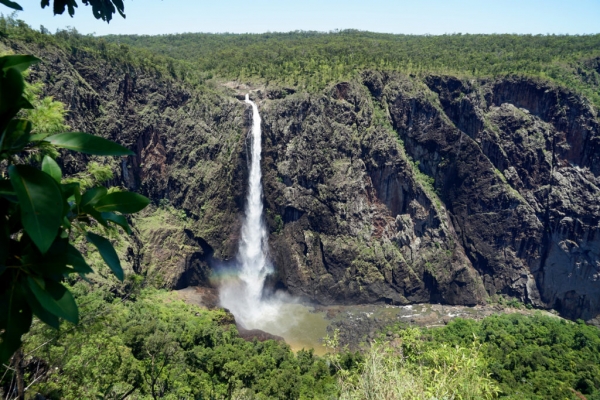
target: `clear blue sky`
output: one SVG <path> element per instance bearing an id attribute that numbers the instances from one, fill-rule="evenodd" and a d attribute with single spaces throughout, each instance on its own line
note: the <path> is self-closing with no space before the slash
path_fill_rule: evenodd
<path id="1" fill-rule="evenodd" d="M 241 33 L 284 32 L 294 30 L 309 30 L 326 31 L 349 28 L 379 32 L 414 34 L 481 33 L 583 34 L 600 33 L 600 0 L 362 0 L 216 0 L 125 0 L 126 21 L 118 15 L 109 24 L 93 19 L 90 7 L 80 4 L 73 19 L 66 14 L 54 17 L 50 8 L 41 9 L 39 0 L 17 0 L 25 10 L 16 16 L 38 30 L 41 24 L 53 32 L 58 28 L 74 27 L 82 33 L 111 34 L 157 34 L 191 32 L 228 32 Z M 0 4 L 0 12 L 7 14 L 11 11 Z"/>

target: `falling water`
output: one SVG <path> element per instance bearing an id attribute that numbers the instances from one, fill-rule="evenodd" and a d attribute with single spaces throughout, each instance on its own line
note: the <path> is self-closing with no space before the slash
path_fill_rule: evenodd
<path id="1" fill-rule="evenodd" d="M 327 323 L 322 313 L 316 313 L 313 308 L 302 304 L 296 299 L 284 293 L 280 292 L 265 298 L 263 289 L 266 277 L 273 269 L 268 256 L 268 240 L 263 211 L 263 197 L 261 181 L 261 119 L 256 104 L 249 100 L 246 94 L 246 103 L 251 105 L 253 110 L 253 120 L 251 132 L 251 160 L 244 220 L 241 231 L 241 237 L 237 259 L 237 267 L 233 276 L 227 274 L 228 278 L 220 279 L 220 288 L 219 292 L 221 305 L 231 311 L 240 325 L 247 329 L 259 329 L 283 337 L 295 349 L 317 347 L 316 353 L 322 354 L 322 349 L 318 342 L 326 333 Z"/>
<path id="2" fill-rule="evenodd" d="M 247 329 L 264 328 L 264 324 L 277 318 L 279 307 L 278 302 L 263 300 L 263 287 L 267 275 L 272 272 L 272 266 L 268 257 L 267 231 L 263 214 L 263 196 L 261 180 L 262 176 L 260 163 L 261 159 L 261 119 L 256 104 L 250 100 L 247 93 L 245 102 L 253 107 L 253 121 L 251 131 L 251 161 L 245 212 L 245 219 L 243 223 L 238 254 L 239 271 L 237 280 L 225 283 L 220 290 L 220 296 L 221 304 L 232 312 L 238 321 Z"/>

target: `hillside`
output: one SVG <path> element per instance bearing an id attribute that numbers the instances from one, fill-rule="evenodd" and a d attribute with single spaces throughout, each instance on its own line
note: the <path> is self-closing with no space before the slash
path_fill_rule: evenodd
<path id="1" fill-rule="evenodd" d="M 207 76 L 238 80 L 256 80 L 263 83 L 288 85 L 311 91 L 319 91 L 333 83 L 354 78 L 363 70 L 374 69 L 399 72 L 422 77 L 431 74 L 453 75 L 463 78 L 491 78 L 514 75 L 545 79 L 582 92 L 598 106 L 600 102 L 598 92 L 599 80 L 600 35 L 567 36 L 561 35 L 487 35 L 459 34 L 434 36 L 395 35 L 349 30 L 328 33 L 299 31 L 286 33 L 246 34 L 207 34 L 197 33 L 152 36 L 120 35 L 105 36 L 102 40 L 143 49 L 188 62 Z"/>
<path id="2" fill-rule="evenodd" d="M 195 85 L 163 71 L 164 65 L 185 66 L 165 57 L 152 68 L 143 50 L 125 49 L 91 38 L 63 32 L 49 38 L 61 46 L 42 44 L 38 33 L 17 28 L 11 35 L 26 40 L 6 42 L 17 51 L 34 53 L 46 61 L 30 75 L 46 84 L 46 92 L 69 105 L 71 127 L 105 136 L 136 149 L 137 155 L 114 166 L 119 182 L 152 198 L 156 205 L 169 205 L 183 217 L 160 218 L 161 208 L 139 224 L 139 234 L 129 253 L 133 271 L 152 272 L 161 286 L 180 288 L 189 285 L 210 285 L 211 268 L 235 258 L 245 192 L 248 110 L 237 98 L 249 91 L 259 100 L 265 137 L 263 167 L 271 252 L 276 271 L 269 284 L 320 303 L 387 302 L 391 303 L 436 302 L 471 305 L 483 303 L 501 293 L 541 308 L 555 308 L 566 317 L 593 320 L 600 311 L 598 296 L 600 165 L 600 134 L 597 112 L 588 99 L 575 91 L 538 78 L 512 76 L 477 79 L 431 73 L 412 75 L 386 70 L 363 70 L 350 80 L 331 84 L 317 93 L 273 84 L 212 81 Z M 585 46 L 597 36 L 545 38 L 572 50 L 562 58 L 572 60 L 585 54 Z M 291 34 L 298 40 L 323 40 L 337 35 Z M 83 168 L 83 159 L 66 159 L 66 167 L 74 171 Z M 531 48 L 542 38 L 518 37 Z M 229 34 L 219 40 L 238 42 Z M 406 40 L 447 40 L 410 37 Z"/>
<path id="3" fill-rule="evenodd" d="M 0 52 L 36 54 L 43 61 L 31 69 L 28 79 L 41 85 L 41 94 L 65 103 L 69 128 L 109 138 L 133 150 L 135 155 L 113 160 L 66 153 L 59 160 L 67 176 L 83 176 L 99 163 L 110 167 L 114 176 L 109 183 L 140 192 L 152 200 L 151 207 L 131 219 L 133 237 L 111 236 L 129 278 L 122 285 L 108 275 L 98 255 L 89 249 L 85 254 L 96 271 L 89 283 L 77 278 L 69 282 L 82 308 L 82 324 L 55 331 L 37 322 L 25 341 L 27 380 L 47 398 L 198 396 L 221 398 L 360 398 L 371 382 L 387 383 L 369 365 L 400 382 L 416 382 L 395 389 L 435 391 L 439 397 L 464 394 L 463 398 L 581 398 L 598 399 L 599 330 L 584 323 L 600 325 L 600 123 L 597 110 L 600 36 L 451 35 L 440 37 L 417 37 L 356 32 L 247 35 L 196 35 L 94 38 L 67 31 L 44 35 L 15 20 L 0 18 Z M 576 323 L 549 316 L 495 316 L 480 322 L 456 321 L 434 330 L 397 326 L 368 339 L 375 345 L 359 354 L 341 351 L 334 335 L 325 341 L 333 353 L 323 359 L 306 350 L 294 355 L 286 344 L 269 340 L 244 342 L 229 312 L 181 303 L 176 293 L 155 290 L 200 286 L 211 292 L 237 253 L 248 174 L 248 134 L 252 114 L 242 99 L 248 93 L 257 102 L 263 121 L 263 182 L 270 251 L 275 271 L 269 278 L 268 289 L 281 289 L 292 295 L 323 305 L 376 303 L 398 306 L 419 303 L 437 303 L 474 306 L 507 298 L 531 308 L 551 309 Z M 2 390 L 12 387 L 13 372 L 3 369 Z"/>

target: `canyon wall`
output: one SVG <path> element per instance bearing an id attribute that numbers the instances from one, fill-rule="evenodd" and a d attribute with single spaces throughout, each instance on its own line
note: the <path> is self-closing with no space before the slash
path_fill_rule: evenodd
<path id="1" fill-rule="evenodd" d="M 513 77 L 476 81 L 447 76 L 416 77 L 370 70 L 351 81 L 334 84 L 321 94 L 300 93 L 290 88 L 254 88 L 232 83 L 190 89 L 176 80 L 79 51 L 66 52 L 55 48 L 27 48 L 23 43 L 6 43 L 16 52 L 32 52 L 44 61 L 31 72 L 30 79 L 45 83 L 45 93 L 67 104 L 70 127 L 109 138 L 133 149 L 137 155 L 111 161 L 116 183 L 149 196 L 155 205 L 133 221 L 135 234 L 126 253 L 130 267 L 168 288 L 216 284 L 209 278 L 236 256 L 248 168 L 247 134 L 251 117 L 240 96 L 251 89 L 263 117 L 263 171 L 267 221 L 270 228 L 270 251 L 276 270 L 269 285 L 321 303 L 386 302 L 396 304 L 431 302 L 472 305 L 486 302 L 498 293 L 541 307 L 554 308 L 566 317 L 590 320 L 600 314 L 600 126 L 597 115 L 586 99 L 545 82 Z M 67 155 L 62 160 L 67 171 L 77 172 L 96 158 Z"/>

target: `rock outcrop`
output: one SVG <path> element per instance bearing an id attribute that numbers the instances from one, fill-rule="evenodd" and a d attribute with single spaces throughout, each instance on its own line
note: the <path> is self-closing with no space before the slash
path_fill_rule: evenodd
<path id="1" fill-rule="evenodd" d="M 425 79 L 376 71 L 365 71 L 360 80 L 337 83 L 319 95 L 267 87 L 257 92 L 264 125 L 263 172 L 272 259 L 276 269 L 269 284 L 324 304 L 378 302 L 401 304 L 424 302 L 473 305 L 501 293 L 542 308 L 555 308 L 566 317 L 590 320 L 600 315 L 600 126 L 596 112 L 584 98 L 549 83 L 520 78 L 469 81 L 449 76 L 430 76 Z M 135 150 L 136 156 L 121 159 L 114 182 L 149 195 L 156 205 L 180 214 L 180 222 L 151 224 L 137 221 L 138 238 L 133 257 L 139 271 L 153 270 L 162 275 L 165 287 L 209 284 L 210 266 L 235 258 L 246 185 L 247 163 L 246 139 L 251 115 L 231 87 L 190 89 L 175 80 L 79 51 L 68 54 L 51 47 L 26 49 L 22 44 L 11 43 L 15 50 L 33 52 L 45 61 L 32 72 L 31 79 L 44 81 L 46 92 L 67 104 L 71 128 L 106 136 Z M 66 156 L 66 170 L 80 170 L 90 158 Z"/>

